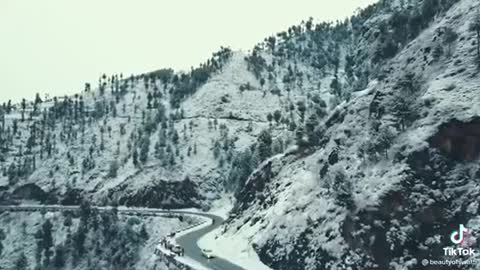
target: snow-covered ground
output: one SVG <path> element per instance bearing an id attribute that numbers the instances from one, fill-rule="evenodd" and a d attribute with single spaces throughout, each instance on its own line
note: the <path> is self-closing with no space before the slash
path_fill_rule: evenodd
<path id="1" fill-rule="evenodd" d="M 248 231 L 244 234 L 240 233 L 230 234 L 222 234 L 222 227 L 220 227 L 201 238 L 198 243 L 201 248 L 211 250 L 217 256 L 225 259 L 246 269 L 265 270 L 270 270 L 272 269 L 263 264 L 254 250 L 251 245 L 251 238 Z"/>
<path id="2" fill-rule="evenodd" d="M 217 200 L 212 203 L 212 206 L 208 213 L 213 214 L 217 216 L 221 217 L 226 220 L 229 216 L 229 214 L 233 207 L 235 199 L 233 194 L 227 193 L 225 193 Z"/>
<path id="3" fill-rule="evenodd" d="M 223 225 L 215 230 L 207 234 L 198 241 L 199 248 L 211 250 L 217 256 L 225 259 L 246 269 L 265 270 L 272 270 L 262 263 L 251 245 L 251 233 L 255 231 L 254 229 L 250 232 L 231 234 L 223 234 L 224 230 Z M 212 209 L 209 213 L 210 213 L 220 216 L 225 219 L 227 218 L 233 205 L 232 204 L 232 198 L 227 195 L 214 203 Z"/>

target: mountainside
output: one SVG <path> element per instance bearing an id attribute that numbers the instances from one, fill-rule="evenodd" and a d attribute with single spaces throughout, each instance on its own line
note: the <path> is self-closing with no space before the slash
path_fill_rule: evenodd
<path id="1" fill-rule="evenodd" d="M 463 224 L 475 233 L 469 247 L 478 247 L 477 238 L 480 218 L 478 212 L 480 170 L 478 159 L 480 151 L 479 129 L 479 88 L 477 42 L 471 24 L 478 21 L 478 3 L 473 1 L 459 1 L 444 13 L 440 13 L 417 37 L 405 45 L 393 58 L 383 62 L 379 72 L 365 90 L 352 93 L 352 97 L 338 106 L 320 126 L 317 145 L 273 157 L 266 162 L 249 177 L 244 186 L 238 193 L 234 219 L 229 222 L 227 236 L 247 234 L 262 260 L 274 269 L 451 269 L 451 266 L 421 266 L 422 259 L 445 259 L 443 247 L 454 247 L 449 238 L 450 233 Z M 478 264 L 459 266 L 454 269 L 478 269 Z M 380 15 L 365 21 L 365 24 L 379 23 Z M 447 41 L 448 34 L 455 35 L 454 41 Z"/>
<path id="2" fill-rule="evenodd" d="M 36 201 L 47 204 L 76 205 L 87 199 L 96 205 L 119 205 L 164 208 L 200 208 L 207 210 L 220 199 L 233 194 L 235 199 L 231 216 L 216 234 L 219 241 L 240 240 L 252 247 L 264 264 L 274 270 L 353 269 L 446 269 L 451 266 L 421 265 L 423 259 L 445 260 L 443 247 L 454 247 L 448 236 L 462 224 L 477 234 L 470 235 L 469 247 L 478 249 L 480 181 L 480 4 L 473 0 L 382 0 L 341 22 L 316 24 L 310 19 L 266 39 L 246 53 L 223 48 L 205 63 L 184 73 L 163 69 L 145 74 L 126 76 L 120 74 L 100 77 L 97 88 L 87 82 L 84 90 L 75 96 L 37 98 L 17 104 L 4 103 L 0 110 L 0 205 Z M 460 269 L 480 269 L 472 264 L 456 266 Z"/>

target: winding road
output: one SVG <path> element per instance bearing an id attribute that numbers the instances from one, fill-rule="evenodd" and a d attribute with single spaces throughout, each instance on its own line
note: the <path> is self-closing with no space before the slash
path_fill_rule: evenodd
<path id="1" fill-rule="evenodd" d="M 197 243 L 200 238 L 221 226 L 224 220 L 221 217 L 211 214 L 178 210 L 169 210 L 146 208 L 132 208 L 118 207 L 118 214 L 143 214 L 190 215 L 208 218 L 213 222 L 206 227 L 199 225 L 197 230 L 193 229 L 189 232 L 176 238 L 177 243 L 184 248 L 185 256 L 190 258 L 200 264 L 209 269 L 216 270 L 245 270 L 245 269 L 228 261 L 228 260 L 216 257 L 212 259 L 208 259 L 203 256 L 200 248 Z M 46 211 L 50 212 L 70 210 L 79 210 L 80 206 L 47 205 L 0 205 L 0 212 L 4 211 L 23 212 L 29 212 Z M 112 207 L 102 207 L 92 206 L 92 208 L 102 211 L 112 210 Z"/>
<path id="2" fill-rule="evenodd" d="M 214 221 L 208 227 L 202 228 L 198 230 L 193 231 L 186 234 L 177 238 L 176 241 L 179 245 L 183 247 L 185 251 L 185 255 L 206 267 L 213 270 L 246 270 L 224 259 L 217 257 L 212 259 L 208 259 L 203 256 L 200 248 L 197 243 L 200 238 L 216 229 L 216 228 L 220 227 L 224 220 L 220 217 L 210 214 L 206 214 L 186 212 L 189 214 L 206 217 Z"/>

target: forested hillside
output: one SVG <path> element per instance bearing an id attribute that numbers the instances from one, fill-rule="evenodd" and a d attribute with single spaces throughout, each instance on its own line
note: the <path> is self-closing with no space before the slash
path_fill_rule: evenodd
<path id="1" fill-rule="evenodd" d="M 462 223 L 474 231 L 480 229 L 479 205 L 480 153 L 480 3 L 473 0 L 382 0 L 341 21 L 319 22 L 308 19 L 260 42 L 248 53 L 222 48 L 203 64 L 184 72 L 167 68 L 139 75 L 114 74 L 101 76 L 96 83 L 89 82 L 75 96 L 25 98 L 19 105 L 6 101 L 0 107 L 0 204 L 35 202 L 47 204 L 79 205 L 85 199 L 96 205 L 118 205 L 163 208 L 199 208 L 207 210 L 222 198 L 234 194 L 233 214 L 216 234 L 218 241 L 237 241 L 254 250 L 265 265 L 276 270 L 365 269 L 420 269 L 422 259 L 444 259 L 443 247 L 451 246 L 448 235 Z M 131 230 L 133 221 L 118 221 L 135 241 L 129 252 L 135 253 L 146 238 Z M 457 269 L 480 269 L 475 265 L 463 265 Z M 57 253 L 45 250 L 44 259 Z M 435 265 L 424 269 L 447 269 Z"/>

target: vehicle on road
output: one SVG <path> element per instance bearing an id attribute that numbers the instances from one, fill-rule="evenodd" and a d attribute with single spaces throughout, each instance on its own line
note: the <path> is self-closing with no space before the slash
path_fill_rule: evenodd
<path id="1" fill-rule="evenodd" d="M 212 259 L 216 257 L 215 256 L 212 251 L 213 250 L 205 249 L 200 250 L 202 251 L 202 255 L 206 258 L 208 259 Z"/>
<path id="2" fill-rule="evenodd" d="M 181 246 L 177 245 L 174 245 L 171 250 L 172 250 L 173 254 L 174 253 L 178 256 L 183 256 L 184 254 L 184 250 Z"/>

